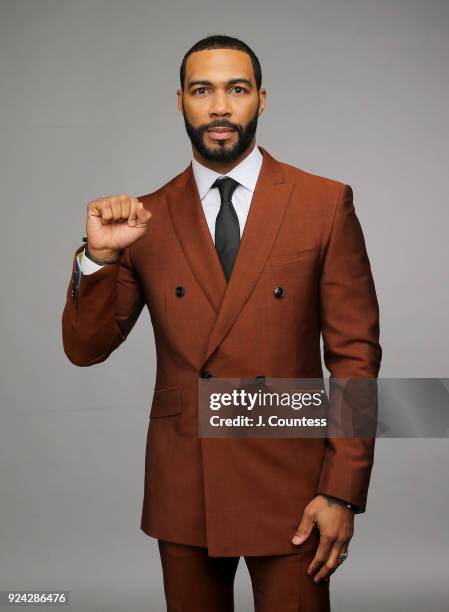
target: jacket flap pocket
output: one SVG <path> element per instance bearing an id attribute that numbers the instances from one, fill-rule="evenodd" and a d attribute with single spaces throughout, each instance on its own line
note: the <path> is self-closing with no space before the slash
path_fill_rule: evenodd
<path id="1" fill-rule="evenodd" d="M 311 258 L 319 251 L 319 247 L 312 247 L 293 252 L 286 253 L 274 255 L 270 257 L 271 265 L 277 265 L 285 263 L 289 263 L 302 260 Z"/>
<path id="2" fill-rule="evenodd" d="M 181 413 L 181 387 L 171 387 L 173 388 L 161 389 L 155 389 L 150 414 L 150 418 L 155 418 L 171 416 Z"/>

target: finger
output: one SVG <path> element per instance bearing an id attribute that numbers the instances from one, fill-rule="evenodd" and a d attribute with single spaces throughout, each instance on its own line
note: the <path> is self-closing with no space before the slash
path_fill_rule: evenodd
<path id="1" fill-rule="evenodd" d="M 131 226 L 136 226 L 137 222 L 137 209 L 139 202 L 136 197 L 132 197 L 130 200 L 130 210 L 128 220 L 128 225 Z"/>
<path id="2" fill-rule="evenodd" d="M 314 515 L 311 511 L 306 508 L 303 513 L 301 521 L 293 538 L 292 539 L 292 544 L 299 545 L 306 541 L 310 535 L 314 526 Z"/>
<path id="3" fill-rule="evenodd" d="M 122 220 L 122 209 L 121 196 L 114 196 L 110 199 L 111 203 L 113 222 L 118 222 Z"/>
<path id="4" fill-rule="evenodd" d="M 105 205 L 105 199 L 100 197 L 99 197 L 94 200 L 90 201 L 87 206 L 87 210 L 88 216 L 91 216 L 98 217 L 102 218 L 103 214 L 103 209 Z"/>
<path id="5" fill-rule="evenodd" d="M 121 220 L 128 220 L 130 212 L 131 203 L 131 199 L 129 195 L 125 194 L 120 195 L 121 205 Z"/>
<path id="6" fill-rule="evenodd" d="M 329 560 L 336 569 L 342 564 L 344 560 L 339 558 L 339 555 L 348 551 L 348 539 L 337 539 L 332 548 L 329 558 Z"/>
<path id="7" fill-rule="evenodd" d="M 146 210 L 142 202 L 138 200 L 138 204 L 136 208 L 137 220 L 136 226 L 140 228 L 142 228 L 146 227 L 147 223 L 151 216 L 152 216 L 150 212 Z"/>
<path id="8" fill-rule="evenodd" d="M 100 202 L 100 198 L 96 198 L 95 200 L 90 201 L 87 205 L 87 212 L 89 215 L 96 216 L 101 216 L 101 211 L 99 206 Z"/>
<path id="9" fill-rule="evenodd" d="M 324 582 L 330 582 L 330 578 L 333 574 L 335 571 L 336 570 L 332 570 L 327 577 L 322 579 L 321 581 Z"/>
<path id="10" fill-rule="evenodd" d="M 346 541 L 337 539 L 334 543 L 332 547 L 329 555 L 327 560 L 314 577 L 314 581 L 317 582 L 324 578 L 327 578 L 338 568 L 342 561 L 339 561 L 338 556 L 341 553 L 346 549 Z"/>
<path id="11" fill-rule="evenodd" d="M 314 557 L 308 568 L 307 572 L 310 576 L 315 574 L 322 566 L 326 562 L 329 557 L 330 552 L 334 542 L 336 538 L 325 534 L 321 534 L 318 548 Z"/>
<path id="12" fill-rule="evenodd" d="M 101 198 L 99 204 L 99 209 L 101 213 L 101 220 L 102 224 L 110 224 L 113 220 L 113 213 L 111 203 L 112 202 L 108 199 Z"/>

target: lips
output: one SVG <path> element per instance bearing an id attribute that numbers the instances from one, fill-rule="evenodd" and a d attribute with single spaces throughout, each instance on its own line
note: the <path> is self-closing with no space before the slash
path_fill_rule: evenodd
<path id="1" fill-rule="evenodd" d="M 223 140 L 228 139 L 234 134 L 235 130 L 231 128 L 223 127 L 215 127 L 217 128 L 212 128 L 207 130 L 207 135 L 214 140 Z"/>

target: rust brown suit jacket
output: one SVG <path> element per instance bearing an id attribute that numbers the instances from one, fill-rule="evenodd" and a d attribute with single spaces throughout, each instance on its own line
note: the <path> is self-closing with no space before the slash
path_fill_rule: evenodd
<path id="1" fill-rule="evenodd" d="M 141 527 L 146 534 L 162 539 L 207 547 L 211 556 L 283 554 L 299 550 L 290 542 L 306 505 L 318 492 L 339 497 L 365 510 L 374 453 L 374 439 L 335 438 L 199 438 L 197 432 L 197 381 L 202 370 L 220 378 L 283 377 L 322 378 L 320 333 L 323 339 L 325 365 L 333 377 L 377 377 L 381 359 L 378 303 L 362 230 L 354 210 L 351 186 L 312 174 L 276 160 L 261 146 L 263 162 L 231 278 L 227 285 L 203 212 L 191 165 L 156 192 L 138 197 L 152 214 L 146 236 L 125 250 L 121 261 L 82 277 L 79 289 L 73 292 L 76 254 L 84 247 L 76 249 L 62 320 L 63 346 L 69 360 L 80 367 L 102 362 L 126 339 L 145 305 L 149 311 L 156 343 L 157 369 L 147 437 L 144 492 Z M 301 549 L 312 550 L 320 538 L 316 527 Z M 276 298 L 274 288 L 283 287 L 283 299 Z M 180 298 L 178 287 L 185 288 Z"/>

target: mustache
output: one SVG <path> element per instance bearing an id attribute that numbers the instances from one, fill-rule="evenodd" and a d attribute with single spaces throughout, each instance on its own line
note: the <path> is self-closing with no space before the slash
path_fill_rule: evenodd
<path id="1" fill-rule="evenodd" d="M 197 129 L 203 132 L 210 129 L 222 127 L 233 129 L 241 133 L 243 128 L 239 125 L 232 122 L 228 120 L 216 120 L 208 124 L 203 124 Z"/>

